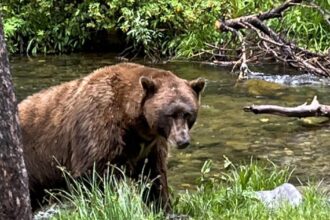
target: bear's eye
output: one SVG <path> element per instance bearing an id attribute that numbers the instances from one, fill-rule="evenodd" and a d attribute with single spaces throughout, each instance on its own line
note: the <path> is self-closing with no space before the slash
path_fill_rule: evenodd
<path id="1" fill-rule="evenodd" d="M 183 118 L 186 119 L 190 118 L 192 115 L 191 113 L 187 112 L 186 112 L 183 114 Z"/>
<path id="2" fill-rule="evenodd" d="M 180 117 L 180 113 L 173 113 L 169 116 L 175 119 Z"/>
<path id="3" fill-rule="evenodd" d="M 173 116 L 171 117 L 177 118 L 181 118 L 186 119 L 190 118 L 191 114 L 188 112 L 178 112 L 180 113 L 173 114 Z"/>

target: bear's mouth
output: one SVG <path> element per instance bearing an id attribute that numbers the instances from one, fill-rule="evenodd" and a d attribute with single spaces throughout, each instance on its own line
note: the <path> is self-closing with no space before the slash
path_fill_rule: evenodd
<path id="1" fill-rule="evenodd" d="M 181 149 L 185 149 L 186 148 L 190 145 L 190 141 L 188 140 L 178 140 L 178 141 L 171 138 L 169 138 L 168 141 L 171 147 L 174 147 L 181 150 Z"/>
<path id="2" fill-rule="evenodd" d="M 188 141 L 184 141 L 186 142 L 181 142 L 176 144 L 176 145 L 178 149 L 183 149 L 187 148 L 190 144 L 190 142 Z"/>

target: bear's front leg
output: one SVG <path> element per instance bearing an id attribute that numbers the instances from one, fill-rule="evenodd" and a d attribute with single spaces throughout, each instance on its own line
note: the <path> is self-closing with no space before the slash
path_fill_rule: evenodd
<path id="1" fill-rule="evenodd" d="M 146 158 L 140 160 L 135 168 L 136 168 L 135 172 L 137 172 L 136 178 L 142 174 L 148 177 L 149 181 L 151 181 L 151 187 L 146 190 L 145 195 L 145 199 L 147 203 L 154 203 L 157 208 L 162 208 L 166 212 L 171 212 L 171 207 L 169 197 L 167 178 L 167 146 L 156 144 Z"/>
<path id="2" fill-rule="evenodd" d="M 149 167 L 150 175 L 149 177 L 152 182 L 152 185 L 149 194 L 149 200 L 155 202 L 157 206 L 162 208 L 165 212 L 170 212 L 171 210 L 171 206 L 169 197 L 167 177 L 167 151 L 163 153 L 163 149 L 155 149 L 155 151 L 151 152 L 151 153 L 148 158 L 147 165 Z"/>

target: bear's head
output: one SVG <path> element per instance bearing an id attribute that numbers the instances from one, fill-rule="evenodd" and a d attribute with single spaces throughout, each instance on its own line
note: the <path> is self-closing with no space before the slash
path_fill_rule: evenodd
<path id="1" fill-rule="evenodd" d="M 167 139 L 168 143 L 182 149 L 186 147 L 190 144 L 190 136 L 189 132 L 196 120 L 200 102 L 200 95 L 205 86 L 205 80 L 201 78 L 191 81 L 187 81 L 177 77 L 170 72 L 166 72 L 160 77 L 141 76 L 140 83 L 144 92 L 143 109 L 143 113 L 148 125 L 150 133 L 161 136 Z"/>

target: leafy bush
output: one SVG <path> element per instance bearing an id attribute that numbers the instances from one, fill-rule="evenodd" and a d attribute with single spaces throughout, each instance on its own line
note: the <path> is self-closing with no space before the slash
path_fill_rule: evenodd
<path id="1" fill-rule="evenodd" d="M 0 6 L 0 10 L 4 17 L 5 33 L 11 53 L 23 52 L 35 54 L 40 53 L 64 53 L 86 49 L 87 42 L 95 42 L 99 32 L 113 33 L 120 32 L 124 33 L 128 45 L 135 53 L 142 52 L 150 59 L 158 59 L 171 56 L 182 57 L 198 57 L 204 59 L 209 58 L 199 54 L 208 49 L 207 44 L 220 45 L 228 41 L 230 35 L 226 33 L 220 33 L 214 28 L 214 24 L 217 19 L 228 19 L 268 10 L 281 3 L 280 0 L 271 1 L 237 0 L 225 0 L 221 1 L 213 0 L 160 0 L 135 0 L 71 1 L 39 0 L 34 1 L 20 0 L 3 0 Z M 324 20 L 323 16 L 315 9 L 303 7 L 295 7 L 286 13 L 283 21 L 271 20 L 270 24 L 303 46 L 316 50 L 324 51 L 329 48 L 330 40 L 330 27 Z M 330 1 L 317 0 L 318 4 L 326 11 L 330 10 Z M 99 39 L 113 41 L 107 34 L 105 39 Z"/>
<path id="2" fill-rule="evenodd" d="M 329 20 L 329 24 L 325 21 L 326 16 L 323 16 L 319 11 L 314 8 L 306 7 L 295 7 L 289 11 L 280 24 L 279 29 L 285 31 L 288 38 L 291 39 L 299 45 L 299 46 L 311 49 L 315 51 L 325 51 L 330 49 L 330 20 Z M 330 1 L 318 1 L 319 6 L 324 9 L 328 9 L 328 15 L 326 19 L 330 19 L 330 9 Z"/>

